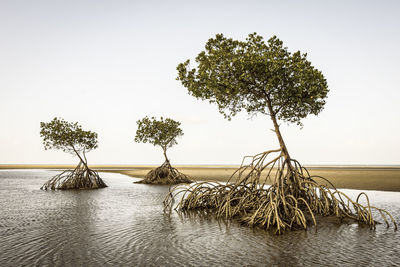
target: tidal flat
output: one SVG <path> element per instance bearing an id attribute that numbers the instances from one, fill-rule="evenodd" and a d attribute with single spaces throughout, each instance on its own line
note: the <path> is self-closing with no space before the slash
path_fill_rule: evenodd
<path id="1" fill-rule="evenodd" d="M 385 191 L 400 191 L 400 167 L 366 166 L 312 166 L 307 168 L 311 175 L 320 176 L 328 179 L 336 188 L 343 189 L 376 190 Z M 199 181 L 227 182 L 235 171 L 237 170 L 238 166 L 176 166 L 179 171 Z M 131 166 L 133 167 L 115 168 L 100 168 L 107 171 L 114 172 L 140 178 L 144 177 L 149 170 L 155 166 Z M 330 187 L 332 187 L 322 179 L 314 178 L 320 184 L 325 184 Z M 265 184 L 271 184 L 271 180 L 267 180 Z M 233 181 L 238 176 L 236 175 L 232 177 Z M 261 179 L 261 183 L 266 180 Z M 274 173 L 270 174 L 273 178 Z"/>
<path id="2" fill-rule="evenodd" d="M 336 188 L 343 189 L 375 190 L 386 191 L 395 191 L 400 192 L 400 166 L 380 166 L 358 165 L 348 166 L 305 166 L 312 175 L 321 176 L 328 179 Z M 176 165 L 175 167 L 181 172 L 189 176 L 195 180 L 200 181 L 227 182 L 239 166 L 233 165 Z M 90 165 L 90 167 L 98 171 L 119 173 L 136 178 L 142 178 L 151 170 L 157 167 L 156 165 Z M 49 165 L 27 164 L 18 164 L 8 165 L 2 164 L 0 169 L 73 169 L 75 165 Z M 318 183 L 329 185 L 323 179 L 315 178 Z M 265 184 L 270 184 L 271 180 L 267 180 Z M 236 178 L 238 176 L 233 176 L 232 180 Z M 265 182 L 262 178 L 260 182 Z"/>
<path id="3" fill-rule="evenodd" d="M 45 191 L 39 189 L 43 183 L 58 172 L 57 170 L 22 169 L 18 170 L 0 170 L 0 266 L 242 266 L 246 265 L 255 266 L 277 265 L 283 266 L 395 266 L 398 262 L 400 250 L 400 232 L 381 224 L 374 230 L 356 223 L 341 224 L 334 220 L 320 221 L 317 227 L 311 227 L 306 231 L 302 230 L 290 232 L 277 236 L 260 229 L 252 229 L 234 222 L 218 221 L 213 218 L 205 218 L 194 216 L 186 217 L 174 212 L 169 216 L 163 213 L 162 202 L 168 190 L 168 186 L 157 186 L 132 183 L 140 179 L 114 173 L 100 172 L 100 176 L 108 184 L 107 188 L 95 190 Z M 400 192 L 367 191 L 372 204 L 385 209 L 392 213 L 396 221 L 400 222 Z M 353 198 L 361 191 L 345 189 L 346 194 Z M 378 220 L 380 215 L 374 214 Z"/>

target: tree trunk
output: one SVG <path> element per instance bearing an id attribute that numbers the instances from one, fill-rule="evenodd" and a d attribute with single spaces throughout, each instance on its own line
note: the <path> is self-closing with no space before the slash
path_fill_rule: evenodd
<path id="1" fill-rule="evenodd" d="M 273 117 L 271 114 L 271 118 L 273 122 L 275 130 L 274 130 L 276 134 L 279 141 L 280 147 L 285 158 L 286 159 L 290 159 L 290 155 L 289 154 L 286 146 L 280 131 L 279 128 L 279 126 L 276 119 L 275 114 Z"/>
<path id="2" fill-rule="evenodd" d="M 84 161 L 82 157 L 80 155 L 76 150 L 74 147 L 72 147 L 74 151 L 79 158 L 82 163 L 83 163 L 87 170 L 88 169 L 89 169 L 86 161 Z"/>
<path id="3" fill-rule="evenodd" d="M 290 155 L 289 154 L 286 146 L 280 131 L 279 128 L 279 126 L 277 122 L 276 115 L 272 107 L 270 99 L 268 97 L 267 101 L 271 119 L 273 121 L 274 129 L 275 132 L 277 136 L 280 146 L 280 147 L 285 158 L 285 160 L 289 160 L 290 159 Z"/>
<path id="4" fill-rule="evenodd" d="M 165 161 L 169 163 L 169 159 L 168 158 L 166 152 L 167 149 L 163 147 L 163 152 L 165 159 Z"/>

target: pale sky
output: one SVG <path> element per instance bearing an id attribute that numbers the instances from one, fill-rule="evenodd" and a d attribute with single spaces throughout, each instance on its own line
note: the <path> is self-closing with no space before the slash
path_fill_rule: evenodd
<path id="1" fill-rule="evenodd" d="M 79 123 L 86 129 L 98 132 L 100 147 L 87 155 L 90 164 L 159 164 L 163 162 L 162 150 L 149 144 L 138 144 L 133 141 L 136 129 L 136 121 L 147 115 L 169 117 L 181 122 L 184 135 L 168 153 L 173 164 L 240 164 L 242 157 L 278 147 L 270 119 L 261 115 L 251 119 L 243 113 L 229 121 L 225 120 L 215 105 L 191 97 L 176 78 L 176 66 L 187 59 L 194 59 L 203 48 L 207 40 L 219 33 L 242 40 L 250 33 L 256 32 L 267 39 L 276 34 L 291 51 L 307 52 L 309 61 L 325 75 L 330 91 L 325 108 L 318 116 L 311 116 L 303 121 L 304 129 L 282 123 L 281 129 L 291 156 L 304 164 L 400 164 L 400 67 L 400 1 L 140 1 L 109 1 L 93 0 L 37 1 L 0 0 L 0 164 L 25 163 L 53 164 L 78 162 L 72 156 L 57 150 L 45 151 L 39 134 L 41 121 L 49 121 L 56 116 Z"/>

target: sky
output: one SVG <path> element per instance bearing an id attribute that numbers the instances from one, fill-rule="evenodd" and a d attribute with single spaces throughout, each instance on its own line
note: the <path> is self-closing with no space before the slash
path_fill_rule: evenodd
<path id="1" fill-rule="evenodd" d="M 306 52 L 311 63 L 325 75 L 330 90 L 324 110 L 317 116 L 310 116 L 303 121 L 305 127 L 281 123 L 281 131 L 291 156 L 304 164 L 400 164 L 400 77 L 399 73 L 400 51 L 400 1 L 394 1 L 180 1 L 107 1 L 101 0 L 37 1 L 0 0 L 0 164 L 73 164 L 78 160 L 61 151 L 44 149 L 40 135 L 40 121 L 46 122 L 57 116 L 81 124 L 83 128 L 98 133 L 99 147 L 88 154 L 89 164 L 161 164 L 163 160 L 162 150 L 149 144 L 134 143 L 136 121 L 146 116 L 164 116 L 180 121 L 184 134 L 168 152 L 172 164 L 240 164 L 242 157 L 278 147 L 278 142 L 272 131 L 273 124 L 268 117 L 261 115 L 251 118 L 243 112 L 229 121 L 224 119 L 215 105 L 193 98 L 176 78 L 178 64 L 188 59 L 193 59 L 202 51 L 207 40 L 219 33 L 243 41 L 249 33 L 256 32 L 267 39 L 274 35 L 281 39 L 290 51 Z"/>

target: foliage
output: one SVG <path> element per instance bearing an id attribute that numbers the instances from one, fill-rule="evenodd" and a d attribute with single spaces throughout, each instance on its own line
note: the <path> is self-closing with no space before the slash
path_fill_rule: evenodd
<path id="1" fill-rule="evenodd" d="M 148 118 L 147 116 L 142 119 L 137 121 L 138 128 L 136 132 L 135 142 L 140 142 L 153 144 L 154 146 L 158 146 L 162 147 L 164 151 L 168 148 L 173 146 L 173 145 L 177 144 L 177 137 L 183 136 L 183 131 L 179 127 L 181 123 L 172 119 L 161 117 L 159 121 L 154 117 Z"/>
<path id="2" fill-rule="evenodd" d="M 65 152 L 73 154 L 78 153 L 83 151 L 87 152 L 98 147 L 97 133 L 89 131 L 84 131 L 80 125 L 76 122 L 73 123 L 65 121 L 64 119 L 55 117 L 52 121 L 47 123 L 43 122 L 40 123 L 41 130 L 40 135 L 43 139 L 43 143 L 46 150 L 49 149 L 59 149 Z"/>
<path id="3" fill-rule="evenodd" d="M 107 187 L 96 171 L 92 170 L 88 167 L 85 152 L 88 152 L 93 149 L 97 148 L 98 144 L 97 137 L 97 133 L 89 131 L 84 131 L 80 125 L 76 122 L 73 123 L 65 121 L 64 119 L 55 117 L 52 121 L 47 123 L 41 122 L 40 125 L 41 128 L 40 135 L 43 139 L 43 142 L 45 149 L 58 149 L 76 155 L 80 158 L 80 162 L 74 170 L 67 170 L 55 176 L 45 183 L 41 188 L 45 190 L 49 189 L 53 190 L 58 189 L 62 190 L 73 189 L 95 189 Z M 83 157 L 79 154 L 83 151 Z"/>
<path id="4" fill-rule="evenodd" d="M 180 122 L 167 118 L 161 117 L 159 121 L 154 117 L 146 117 L 137 121 L 138 128 L 136 132 L 135 142 L 151 143 L 155 146 L 159 146 L 163 149 L 165 161 L 162 165 L 151 171 L 144 177 L 146 178 L 136 183 L 155 184 L 169 184 L 190 183 L 191 181 L 188 176 L 181 173 L 176 169 L 171 166 L 166 153 L 167 148 L 171 147 L 177 143 L 177 137 L 183 136 L 183 132 L 180 128 Z"/>
<path id="5" fill-rule="evenodd" d="M 203 100 L 208 100 L 212 103 L 217 103 L 220 113 L 229 119 L 242 110 L 247 111 L 251 116 L 258 113 L 272 115 L 281 120 L 302 125 L 301 120 L 309 114 L 317 115 L 323 108 L 328 91 L 327 83 L 322 73 L 311 65 L 307 58 L 307 54 L 303 54 L 299 51 L 292 53 L 288 51 L 287 47 L 283 47 L 283 42 L 274 36 L 265 43 L 262 37 L 254 33 L 248 36 L 244 42 L 227 38 L 222 34 L 218 34 L 213 38 L 209 39 L 205 46 L 205 51 L 200 52 L 196 58 L 197 67 L 191 69 L 189 60 L 178 65 L 178 79 L 187 88 L 190 94 Z"/>
<path id="6" fill-rule="evenodd" d="M 280 40 L 274 36 L 264 43 L 263 38 L 255 33 L 249 35 L 245 42 L 229 39 L 220 34 L 207 42 L 205 49 L 196 58 L 197 68 L 190 69 L 188 61 L 178 65 L 178 78 L 191 94 L 197 98 L 217 103 L 220 112 L 229 119 L 243 109 L 251 115 L 260 113 L 270 115 L 281 148 L 264 152 L 248 158 L 252 159 L 250 164 L 243 164 L 232 176 L 238 174 L 236 181 L 225 183 L 216 183 L 202 182 L 183 187 L 176 187 L 170 191 L 164 202 L 166 212 L 171 211 L 176 197 L 181 198 L 175 209 L 182 213 L 213 214 L 218 218 L 236 219 L 250 226 L 260 226 L 266 229 L 274 229 L 277 234 L 294 229 L 306 229 L 310 223 L 316 224 L 315 215 L 335 216 L 341 219 L 348 218 L 376 227 L 371 210 L 374 209 L 380 213 L 389 227 L 388 216 L 397 230 L 397 225 L 391 214 L 385 210 L 370 206 L 367 194 L 361 193 L 354 202 L 343 193 L 339 191 L 325 178 L 311 175 L 300 163 L 290 157 L 280 132 L 277 119 L 302 125 L 301 120 L 311 113 L 316 115 L 323 109 L 328 91 L 326 80 L 320 71 L 314 68 L 301 52 L 290 53 Z M 327 185 L 319 185 L 313 178 L 325 179 Z M 365 196 L 368 205 L 363 205 L 358 201 Z M 266 157 L 272 154 L 272 160 Z M 272 183 L 266 188 L 266 183 Z"/>

